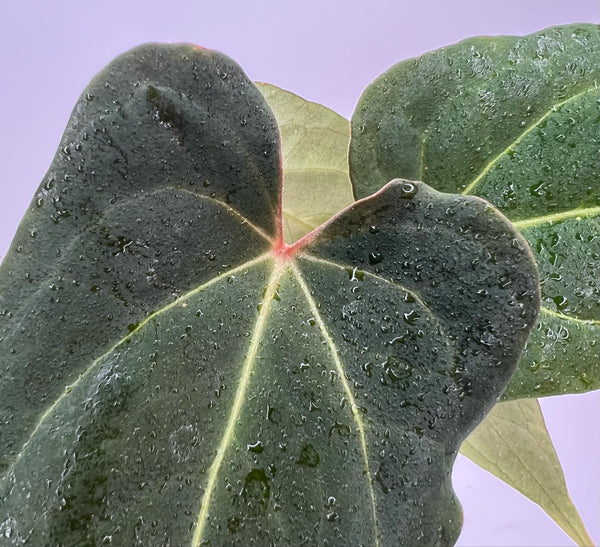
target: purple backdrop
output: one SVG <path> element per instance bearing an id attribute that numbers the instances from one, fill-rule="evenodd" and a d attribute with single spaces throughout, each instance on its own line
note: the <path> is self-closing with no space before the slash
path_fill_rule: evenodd
<path id="1" fill-rule="evenodd" d="M 2 120 L 0 127 L 0 257 L 5 254 L 20 219 L 50 163 L 74 103 L 92 76 L 115 56 L 133 46 L 147 41 L 192 42 L 225 52 L 239 62 L 252 79 L 269 82 L 326 105 L 349 117 L 362 90 L 374 77 L 396 62 L 477 34 L 525 34 L 552 25 L 581 21 L 598 22 L 598 0 L 507 0 L 477 3 L 471 0 L 366 1 L 278 0 L 213 2 L 137 0 L 2 2 L 0 46 L 4 52 L 0 60 Z M 465 525 L 458 546 L 565 546 L 574 544 L 539 508 L 462 456 L 455 466 L 454 483 L 465 510 Z M 597 546 L 600 539 L 600 491 L 599 393 L 544 399 L 542 405 L 574 500 Z"/>

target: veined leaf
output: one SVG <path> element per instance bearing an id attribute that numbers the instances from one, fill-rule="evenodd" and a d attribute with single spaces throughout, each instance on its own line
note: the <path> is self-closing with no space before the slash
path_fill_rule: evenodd
<path id="1" fill-rule="evenodd" d="M 348 145 L 350 137 L 349 121 L 326 107 L 306 100 L 294 94 L 269 84 L 257 84 L 274 114 L 281 132 L 283 177 L 283 230 L 286 243 L 293 243 L 353 202 L 352 189 L 348 172 Z"/>
<path id="2" fill-rule="evenodd" d="M 574 506 L 569 497 L 560 465 L 550 437 L 545 427 L 544 421 L 537 400 L 522 400 L 496 405 L 492 411 L 465 441 L 462 446 L 461 451 L 482 467 L 510 485 L 539 505 L 577 542 L 582 545 L 588 545 L 592 543 Z M 549 344 L 544 348 L 547 354 L 542 358 L 547 364 L 553 359 L 560 359 L 563 352 L 567 351 L 568 345 L 562 350 L 556 344 L 553 350 Z M 304 147 L 311 147 L 311 141 L 303 141 L 299 145 L 293 147 L 294 152 L 302 156 Z M 286 139 L 290 135 L 282 131 L 282 149 L 286 151 Z M 548 317 L 542 317 L 540 323 L 551 320 L 553 315 L 547 312 Z M 556 326 L 554 331 L 560 334 L 560 327 Z M 281 96 L 285 97 L 287 92 L 280 90 Z M 562 336 L 555 341 L 559 343 L 565 338 Z M 269 86 L 277 97 L 274 86 Z M 530 342 L 529 350 L 531 354 L 532 347 Z M 284 218 L 286 205 L 284 200 Z M 336 118 L 329 117 L 330 122 Z"/>
<path id="3" fill-rule="evenodd" d="M 538 401 L 533 399 L 503 402 L 494 406 L 486 418 L 464 442 L 461 448 L 461 452 L 475 462 L 504 481 L 535 502 L 558 523 L 561 527 L 578 545 L 589 546 L 593 544 L 575 507 L 570 499 L 562 469 L 546 427 Z"/>
<path id="4" fill-rule="evenodd" d="M 395 65 L 371 84 L 364 93 L 353 116 L 350 155 L 351 176 L 357 197 L 367 196 L 395 177 L 422 180 L 440 190 L 478 195 L 490 201 L 512 220 L 531 245 L 539 266 L 542 286 L 542 313 L 516 373 L 507 390 L 505 398 L 533 397 L 591 390 L 600 387 L 598 328 L 600 316 L 600 290 L 598 240 L 600 234 L 599 147 L 599 73 L 600 41 L 598 25 L 578 24 L 544 30 L 524 37 L 501 36 L 473 38 Z"/>
<path id="5" fill-rule="evenodd" d="M 538 315 L 539 299 L 536 267 L 525 242 L 495 209 L 481 199 L 440 193 L 423 184 L 396 180 L 372 197 L 356 203 L 290 247 L 283 242 L 278 130 L 263 97 L 234 62 L 218 53 L 186 45 L 145 45 L 121 55 L 94 79 L 77 104 L 57 154 L 0 269 L 1 440 L 0 517 L 3 535 L 12 544 L 117 545 L 414 545 L 453 544 L 460 530 L 461 514 L 450 483 L 451 466 L 461 442 L 503 391 Z"/>

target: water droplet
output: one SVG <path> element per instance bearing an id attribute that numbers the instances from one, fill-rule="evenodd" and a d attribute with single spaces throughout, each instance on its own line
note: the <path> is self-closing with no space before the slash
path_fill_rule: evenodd
<path id="1" fill-rule="evenodd" d="M 274 423 L 275 423 L 273 417 L 274 408 L 271 405 L 267 404 L 266 411 L 266 419 L 271 422 Z"/>
<path id="2" fill-rule="evenodd" d="M 383 255 L 380 253 L 375 252 L 371 252 L 369 256 L 369 262 L 372 266 L 373 265 L 380 263 L 383 259 Z"/>
<path id="3" fill-rule="evenodd" d="M 251 452 L 258 453 L 262 453 L 264 449 L 264 447 L 261 441 L 257 440 L 255 443 L 251 444 L 247 444 L 247 450 Z"/>
<path id="4" fill-rule="evenodd" d="M 346 268 L 346 271 L 350 280 L 353 281 L 363 281 L 364 279 L 364 272 L 355 267 L 353 268 Z"/>
<path id="5" fill-rule="evenodd" d="M 401 198 L 406 199 L 412 199 L 416 195 L 417 191 L 417 186 L 410 182 L 403 182 L 400 187 L 401 194 Z"/>
<path id="6" fill-rule="evenodd" d="M 246 502 L 251 502 L 252 500 L 269 499 L 270 495 L 270 489 L 269 480 L 266 475 L 265 470 L 261 468 L 262 469 L 254 469 L 247 474 L 241 494 Z"/>
<path id="7" fill-rule="evenodd" d="M 561 295 L 560 295 L 553 297 L 553 300 L 559 312 L 563 310 L 567 307 L 568 303 L 568 302 L 567 298 Z"/>
<path id="8" fill-rule="evenodd" d="M 311 444 L 306 444 L 302 449 L 297 462 L 299 465 L 303 465 L 309 467 L 317 467 L 320 461 L 320 458 L 318 453 Z"/>
<path id="9" fill-rule="evenodd" d="M 326 515 L 327 520 L 331 522 L 335 521 L 339 519 L 339 515 L 337 512 L 333 511 Z"/>
<path id="10" fill-rule="evenodd" d="M 415 310 L 411 310 L 410 312 L 406 313 L 403 314 L 404 321 L 409 324 L 413 325 L 420 316 L 420 314 Z"/>
<path id="11" fill-rule="evenodd" d="M 403 363 L 391 356 L 388 356 L 385 361 L 382 365 L 384 369 L 385 374 L 394 382 L 396 382 L 410 378 L 412 376 L 413 368 L 411 365 Z"/>

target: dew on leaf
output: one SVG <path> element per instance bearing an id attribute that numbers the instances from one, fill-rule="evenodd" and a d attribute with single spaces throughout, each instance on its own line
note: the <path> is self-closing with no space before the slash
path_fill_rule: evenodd
<path id="1" fill-rule="evenodd" d="M 298 464 L 309 467 L 317 467 L 320 462 L 320 458 L 318 453 L 312 445 L 313 444 L 308 444 L 303 446 L 297 461 Z"/>
<path id="2" fill-rule="evenodd" d="M 375 252 L 371 252 L 368 257 L 370 265 L 375 265 L 383 261 L 383 256 L 381 253 Z"/>
<path id="3" fill-rule="evenodd" d="M 401 193 L 401 198 L 406 199 L 411 199 L 416 195 L 417 191 L 417 187 L 415 184 L 408 182 L 403 182 L 400 187 Z"/>
<path id="4" fill-rule="evenodd" d="M 405 322 L 411 325 L 415 324 L 416 320 L 420 318 L 420 314 L 415 310 L 411 310 L 410 312 L 406 313 L 403 314 L 403 318 Z"/>
<path id="5" fill-rule="evenodd" d="M 247 444 L 247 450 L 250 452 L 257 453 L 259 454 L 263 452 L 264 448 L 263 443 L 259 440 L 255 441 L 257 442 L 251 444 Z"/>

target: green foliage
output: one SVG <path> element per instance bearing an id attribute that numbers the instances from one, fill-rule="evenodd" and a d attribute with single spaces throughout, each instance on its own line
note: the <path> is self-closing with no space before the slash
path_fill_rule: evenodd
<path id="1" fill-rule="evenodd" d="M 382 190 L 353 204 L 345 154 L 349 136 L 347 122 L 330 110 L 263 83 L 258 91 L 234 62 L 218 53 L 186 45 L 146 45 L 123 54 L 96 76 L 78 101 L 58 151 L 0 268 L 0 361 L 4 381 L 0 387 L 0 521 L 11 544 L 99 545 L 108 537 L 118 544 L 235 545 L 359 544 L 372 545 L 451 545 L 460 533 L 461 514 L 449 480 L 457 449 L 505 390 L 539 314 L 539 283 L 535 262 L 524 237 L 541 224 L 537 216 L 507 219 L 484 199 L 438 192 L 424 183 L 393 177 L 390 183 L 359 172 L 356 139 L 351 143 L 354 192 L 373 184 Z M 570 320 L 587 327 L 591 320 L 564 306 L 544 320 Z M 554 224 L 570 226 L 572 207 L 542 212 Z M 449 166 L 448 178 L 431 181 L 444 190 L 452 189 L 461 167 Z M 586 538 L 572 511 L 563 525 L 573 525 L 572 537 Z M 420 173 L 432 173 L 424 145 L 420 147 Z M 516 135 L 514 158 L 533 130 L 527 129 Z M 390 130 L 383 151 L 400 146 L 397 134 Z M 583 222 L 597 211 L 578 202 Z M 486 419 L 477 431 L 492 431 L 495 425 Z M 484 453 L 493 442 L 470 443 Z M 550 442 L 539 429 L 537 443 Z M 505 480 L 516 483 L 507 466 Z"/>
<path id="2" fill-rule="evenodd" d="M 598 331 L 600 311 L 600 282 L 597 275 L 600 202 L 598 151 L 600 147 L 599 71 L 600 41 L 598 25 L 578 24 L 544 30 L 524 37 L 477 37 L 397 64 L 371 83 L 362 95 L 352 119 L 352 138 L 350 148 L 350 172 L 357 198 L 366 196 L 396 177 L 421 180 L 440 190 L 481 196 L 499 208 L 523 234 L 534 252 L 540 271 L 542 294 L 542 314 L 505 396 L 509 399 L 589 391 L 600 386 Z"/>
<path id="3" fill-rule="evenodd" d="M 593 544 L 575 507 L 569 496 L 562 469 L 545 425 L 539 402 L 534 399 L 522 399 L 515 401 L 508 401 L 496 404 L 486 418 L 465 441 L 461 448 L 461 453 L 511 486 L 536 503 L 547 512 L 578 545 L 588 546 Z"/>
<path id="4" fill-rule="evenodd" d="M 462 444 L 461 453 L 539 505 L 579 545 L 592 545 L 591 540 L 569 496 L 560 464 L 544 422 L 537 399 L 504 402 L 495 406 L 469 437 Z M 269 94 L 265 95 L 270 105 L 280 93 L 281 97 L 275 104 L 287 105 L 288 111 L 275 110 L 278 117 L 282 114 L 290 126 L 300 125 L 307 108 L 302 105 L 302 100 L 295 96 L 293 102 L 286 100 L 288 92 L 269 86 Z M 335 166 L 347 160 L 346 145 L 330 150 L 329 159 Z M 301 194 L 302 181 L 289 175 L 284 167 L 285 190 L 292 188 L 294 194 Z M 321 107 L 322 119 L 337 120 L 333 113 L 324 113 L 326 107 Z M 283 164 L 286 165 L 285 152 L 291 147 L 285 143 L 286 135 L 283 131 Z M 297 146 L 293 148 L 295 154 L 302 156 L 302 147 Z M 323 197 L 324 202 L 335 201 L 335 196 Z M 338 187 L 330 186 L 327 191 L 334 193 L 339 191 Z M 307 103 L 312 109 L 314 103 Z M 303 145 L 310 146 L 309 140 Z M 284 212 L 286 207 L 284 198 Z"/>
<path id="5" fill-rule="evenodd" d="M 350 135 L 349 121 L 322 105 L 307 101 L 289 92 L 268 84 L 258 83 L 258 87 L 274 114 L 281 132 L 282 164 L 285 180 L 283 192 L 283 223 L 285 242 L 292 243 L 319 226 L 354 201 L 348 171 L 348 146 Z"/>

